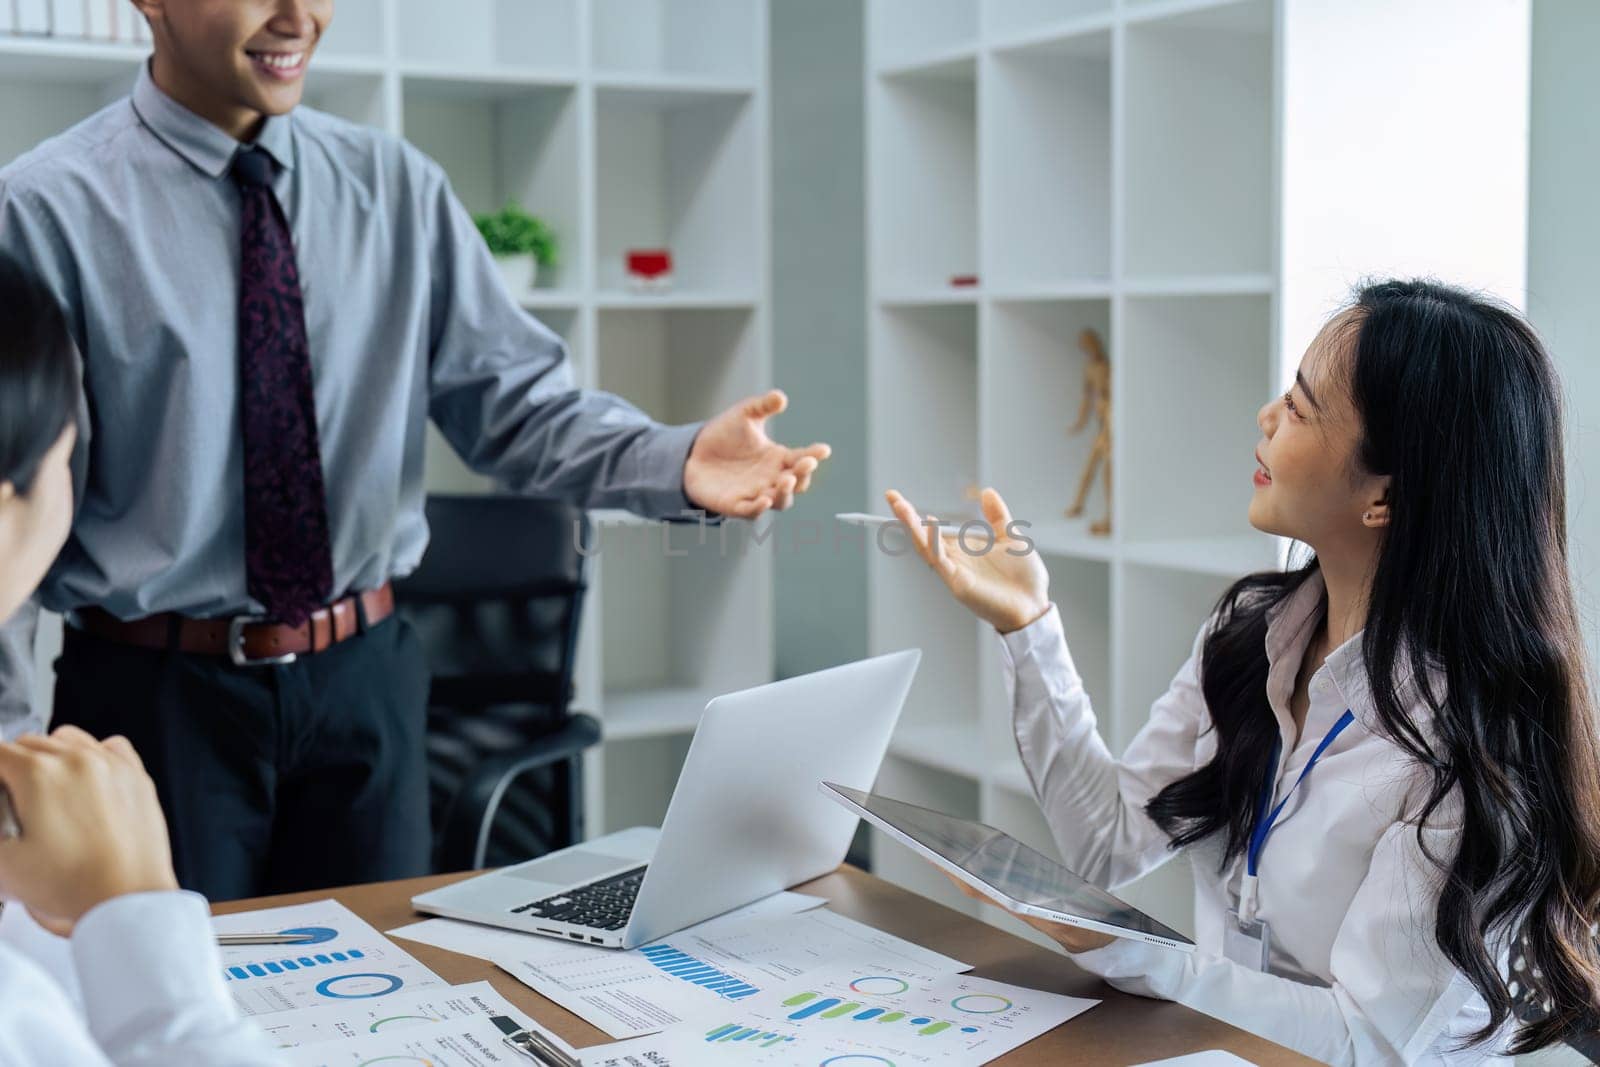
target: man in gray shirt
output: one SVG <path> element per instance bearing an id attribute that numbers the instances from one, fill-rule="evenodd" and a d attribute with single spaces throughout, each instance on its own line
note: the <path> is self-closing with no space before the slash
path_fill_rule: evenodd
<path id="1" fill-rule="evenodd" d="M 180 880 L 214 899 L 416 874 L 425 868 L 429 840 L 422 738 L 427 680 L 415 638 L 394 618 L 388 581 L 415 568 L 428 541 L 423 514 L 424 430 L 430 416 L 468 464 L 523 491 L 665 518 L 691 508 L 750 519 L 803 493 L 827 446 L 787 449 L 766 437 L 765 421 L 785 406 L 781 393 L 754 398 L 701 425 L 664 427 L 613 395 L 575 390 L 562 342 L 511 301 L 478 234 L 438 166 L 401 140 L 297 106 L 311 53 L 332 14 L 333 1 L 216 4 L 200 0 L 134 0 L 151 24 L 155 54 L 130 95 L 0 170 L 0 246 L 37 272 L 61 300 L 85 363 L 86 422 L 76 457 L 77 511 L 72 535 L 38 599 L 70 620 L 56 691 L 56 720 L 132 739 L 155 776 L 170 823 Z M 0 734 L 41 727 L 28 705 L 36 603 L 0 638 Z"/>

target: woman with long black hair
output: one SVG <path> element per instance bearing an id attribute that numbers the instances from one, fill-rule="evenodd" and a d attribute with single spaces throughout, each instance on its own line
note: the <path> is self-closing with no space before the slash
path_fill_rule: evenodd
<path id="1" fill-rule="evenodd" d="M 1311 549 L 1304 566 L 1242 578 L 1225 593 L 1170 687 L 1119 761 L 1099 737 L 1037 554 L 1013 552 L 1004 501 L 991 489 L 983 501 L 997 544 L 980 556 L 930 534 L 910 502 L 892 490 L 887 497 L 926 561 L 960 601 L 1002 634 L 1018 749 L 1066 864 L 1102 886 L 1117 887 L 1182 853 L 1193 862 L 1198 952 L 1191 954 L 1039 922 L 1085 968 L 1128 991 L 1179 1001 L 1330 1063 L 1472 1063 L 1548 1045 L 1591 1020 L 1600 986 L 1600 958 L 1592 928 L 1600 898 L 1600 743 L 1568 571 L 1560 395 L 1552 364 L 1533 330 L 1510 309 L 1429 281 L 1368 285 L 1318 333 L 1287 392 L 1262 408 L 1250 523 Z M 1534 980 L 1539 1022 L 1518 1024 L 1506 967 L 1514 946 Z"/>

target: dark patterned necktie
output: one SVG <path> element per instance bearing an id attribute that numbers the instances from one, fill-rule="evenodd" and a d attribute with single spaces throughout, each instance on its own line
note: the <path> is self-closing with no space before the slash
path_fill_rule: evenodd
<path id="1" fill-rule="evenodd" d="M 271 186 L 273 163 L 264 150 L 249 148 L 239 151 L 231 171 L 241 195 L 242 242 L 239 315 L 239 359 L 244 461 L 247 589 L 274 619 L 294 626 L 303 623 L 311 612 L 327 603 L 333 581 L 324 478 L 318 440 L 311 365 L 294 246 L 284 214 Z"/>

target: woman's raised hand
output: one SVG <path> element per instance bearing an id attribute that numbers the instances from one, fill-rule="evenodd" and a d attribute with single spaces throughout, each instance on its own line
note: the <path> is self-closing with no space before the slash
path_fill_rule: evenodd
<path id="1" fill-rule="evenodd" d="M 1002 634 L 1023 628 L 1049 610 L 1048 572 L 1030 540 L 1013 535 L 1012 517 L 999 493 L 991 488 L 982 491 L 983 514 L 992 534 L 992 545 L 977 527 L 962 538 L 926 527 L 912 504 L 895 489 L 885 493 L 890 508 L 903 525 L 919 555 L 940 578 L 958 601 Z"/>

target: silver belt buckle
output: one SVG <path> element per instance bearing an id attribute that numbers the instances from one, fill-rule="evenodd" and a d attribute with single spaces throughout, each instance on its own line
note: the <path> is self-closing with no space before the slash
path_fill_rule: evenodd
<path id="1" fill-rule="evenodd" d="M 246 656 L 244 652 L 244 628 L 249 625 L 271 621 L 263 616 L 236 616 L 229 620 L 227 644 L 229 657 L 235 666 L 242 667 L 288 665 L 296 661 L 297 655 L 292 652 L 277 656 L 254 658 Z"/>

